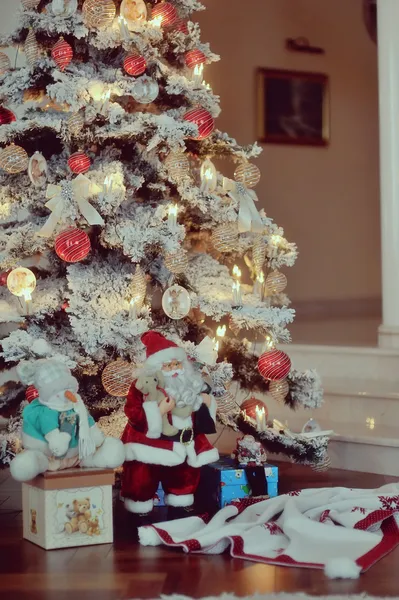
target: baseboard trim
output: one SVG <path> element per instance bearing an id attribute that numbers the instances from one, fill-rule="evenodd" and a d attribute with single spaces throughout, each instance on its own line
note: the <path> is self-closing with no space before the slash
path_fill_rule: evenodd
<path id="1" fill-rule="evenodd" d="M 352 319 L 375 318 L 382 318 L 382 302 L 381 298 L 351 298 L 349 299 L 324 299 L 316 300 L 296 301 L 292 300 L 292 306 L 295 310 L 297 315 L 296 320 L 329 320 Z"/>

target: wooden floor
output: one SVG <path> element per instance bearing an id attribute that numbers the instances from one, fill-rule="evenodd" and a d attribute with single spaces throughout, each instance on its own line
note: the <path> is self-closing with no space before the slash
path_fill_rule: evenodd
<path id="1" fill-rule="evenodd" d="M 0 598 L 32 600 L 94 600 L 152 598 L 175 593 L 196 597 L 232 592 L 240 596 L 249 595 L 256 592 L 306 592 L 314 595 L 367 593 L 380 596 L 399 596 L 399 548 L 381 561 L 356 581 L 328 581 L 321 571 L 262 565 L 231 558 L 227 555 L 202 557 L 197 555 L 188 556 L 179 551 L 173 551 L 163 548 L 143 548 L 134 543 L 124 511 L 117 507 L 115 517 L 115 544 L 109 545 L 51 551 L 47 552 L 22 539 L 22 516 L 20 510 L 20 491 L 5 471 L 0 473 Z M 317 474 L 306 468 L 285 464 L 280 464 L 280 491 L 283 493 L 300 488 L 337 486 L 374 488 L 394 480 L 393 478 L 334 470 L 327 473 Z"/>

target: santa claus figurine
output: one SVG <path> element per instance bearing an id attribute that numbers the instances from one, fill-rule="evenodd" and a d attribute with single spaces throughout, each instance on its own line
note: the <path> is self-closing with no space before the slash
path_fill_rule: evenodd
<path id="1" fill-rule="evenodd" d="M 157 332 L 148 332 L 140 338 L 146 347 L 147 358 L 143 368 L 146 375 L 155 375 L 160 373 L 164 383 L 162 390 L 164 397 L 160 402 L 147 399 L 136 387 L 136 380 L 132 385 L 128 395 L 125 410 L 128 420 L 122 439 L 125 445 L 126 460 L 122 480 L 122 496 L 127 510 L 138 515 L 148 515 L 153 509 L 155 496 L 161 481 L 165 494 L 165 503 L 170 507 L 188 508 L 193 505 L 195 492 L 199 482 L 201 466 L 217 461 L 219 457 L 217 449 L 212 446 L 205 434 L 215 433 L 216 405 L 210 387 L 192 365 L 183 349 Z M 173 435 L 162 434 L 164 415 L 168 415 L 169 423 L 174 426 L 171 430 Z"/>

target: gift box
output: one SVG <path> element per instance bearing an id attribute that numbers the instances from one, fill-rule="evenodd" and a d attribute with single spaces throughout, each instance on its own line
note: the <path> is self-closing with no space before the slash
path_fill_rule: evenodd
<path id="1" fill-rule="evenodd" d="M 250 497 L 252 492 L 245 470 L 237 466 L 235 460 L 227 456 L 221 458 L 216 462 L 202 468 L 200 484 L 198 489 L 197 500 L 202 509 L 207 510 L 213 510 L 221 508 L 229 504 L 234 500 Z M 268 497 L 274 497 L 278 495 L 278 467 L 268 464 L 264 464 L 264 470 Z"/>
<path id="2" fill-rule="evenodd" d="M 79 468 L 53 472 L 47 472 L 22 485 L 23 507 L 23 537 L 46 550 L 52 549 L 112 543 L 113 536 L 112 489 L 115 477 L 113 470 L 105 469 L 87 469 Z"/>

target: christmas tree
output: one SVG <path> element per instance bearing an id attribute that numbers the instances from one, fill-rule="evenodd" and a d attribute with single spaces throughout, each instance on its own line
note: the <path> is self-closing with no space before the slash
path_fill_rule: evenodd
<path id="1" fill-rule="evenodd" d="M 265 427 L 239 408 L 243 396 L 233 390 L 266 393 L 291 406 L 319 407 L 323 394 L 316 373 L 294 371 L 287 355 L 275 347 L 290 340 L 287 326 L 295 317 L 284 291 L 288 280 L 280 269 L 293 266 L 297 256 L 296 245 L 285 240 L 284 233 L 255 203 L 260 171 L 253 162 L 262 150 L 255 144 L 245 148 L 216 128 L 220 100 L 203 79 L 205 65 L 219 59 L 201 39 L 199 25 L 191 21 L 192 13 L 204 8 L 198 0 L 147 0 L 23 0 L 18 29 L 1 40 L 1 46 L 23 46 L 28 66 L 14 69 L 4 52 L 0 54 L 1 101 L 0 116 L 0 214 L 1 322 L 9 324 L 1 343 L 1 368 L 6 371 L 26 359 L 57 357 L 72 369 L 80 381 L 80 393 L 106 433 L 119 436 L 125 424 L 124 401 L 136 367 L 144 361 L 143 332 L 156 329 L 180 345 L 209 373 L 219 409 L 219 421 L 225 426 L 257 436 L 269 451 L 282 452 L 305 465 L 325 462 L 328 438 L 293 436 L 279 427 Z M 20 409 L 35 396 L 35 389 L 25 390 L 18 382 L 3 384 L 0 411 L 9 417 L 8 430 L 0 432 L 0 460 L 6 465 L 19 449 Z M 223 176 L 216 168 L 222 158 L 235 163 L 234 180 Z"/>

